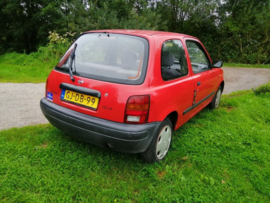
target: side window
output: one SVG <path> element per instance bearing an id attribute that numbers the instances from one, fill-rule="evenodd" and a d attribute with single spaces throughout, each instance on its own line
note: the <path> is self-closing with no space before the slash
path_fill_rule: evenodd
<path id="1" fill-rule="evenodd" d="M 192 67 L 193 72 L 196 73 L 197 73 L 210 69 L 210 63 L 208 58 L 200 44 L 194 41 L 187 41 L 186 44 L 188 51 Z"/>
<path id="2" fill-rule="evenodd" d="M 186 57 L 182 44 L 180 40 L 169 40 L 165 42 L 164 42 L 162 46 L 161 57 L 161 72 L 163 80 L 169 80 L 184 76 L 188 74 L 188 68 L 187 64 Z"/>

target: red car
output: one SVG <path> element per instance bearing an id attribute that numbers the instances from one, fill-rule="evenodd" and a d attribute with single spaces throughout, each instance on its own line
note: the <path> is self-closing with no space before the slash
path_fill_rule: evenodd
<path id="1" fill-rule="evenodd" d="M 155 31 L 133 30 L 98 30 L 83 33 L 71 46 L 48 77 L 46 85 L 46 96 L 41 100 L 40 105 L 43 113 L 53 126 L 70 135 L 96 145 L 109 147 L 119 151 L 133 153 L 141 153 L 143 159 L 149 163 L 161 161 L 166 155 L 169 149 L 173 132 L 207 106 L 212 109 L 218 107 L 224 86 L 224 81 L 221 61 L 213 62 L 203 45 L 197 38 L 183 34 Z"/>

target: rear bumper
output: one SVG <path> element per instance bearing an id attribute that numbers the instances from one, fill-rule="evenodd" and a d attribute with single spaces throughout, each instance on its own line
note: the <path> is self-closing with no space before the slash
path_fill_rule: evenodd
<path id="1" fill-rule="evenodd" d="M 40 102 L 40 106 L 42 111 L 44 115 L 52 125 L 64 132 L 70 135 L 96 145 L 106 147 L 104 146 L 108 146 L 118 151 L 133 153 L 137 153 L 144 152 L 148 147 L 153 137 L 156 133 L 161 122 L 154 122 L 145 124 L 141 124 L 137 125 L 120 123 L 110 121 L 94 117 L 71 110 L 55 104 L 44 98 Z"/>

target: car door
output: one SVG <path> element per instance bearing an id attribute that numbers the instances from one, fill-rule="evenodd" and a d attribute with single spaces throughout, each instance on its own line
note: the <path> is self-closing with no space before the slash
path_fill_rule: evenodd
<path id="1" fill-rule="evenodd" d="M 215 72 L 211 67 L 211 61 L 202 45 L 197 41 L 188 39 L 189 40 L 186 40 L 187 51 L 188 49 L 190 63 L 193 74 L 193 78 L 195 87 L 193 106 L 194 111 L 193 112 L 197 110 L 197 111 L 204 107 L 212 98 L 214 96 L 216 89 L 215 89 L 217 81 L 218 81 L 218 74 L 217 76 Z"/>

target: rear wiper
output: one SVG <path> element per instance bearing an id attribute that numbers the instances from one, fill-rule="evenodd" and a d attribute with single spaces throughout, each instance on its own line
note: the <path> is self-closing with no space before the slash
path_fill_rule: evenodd
<path id="1" fill-rule="evenodd" d="M 68 65 L 70 77 L 73 82 L 75 81 L 75 80 L 73 76 L 72 69 L 72 65 L 75 58 L 75 53 L 77 46 L 77 45 L 75 42 L 74 48 L 70 56 L 71 57 L 69 65 Z"/>

